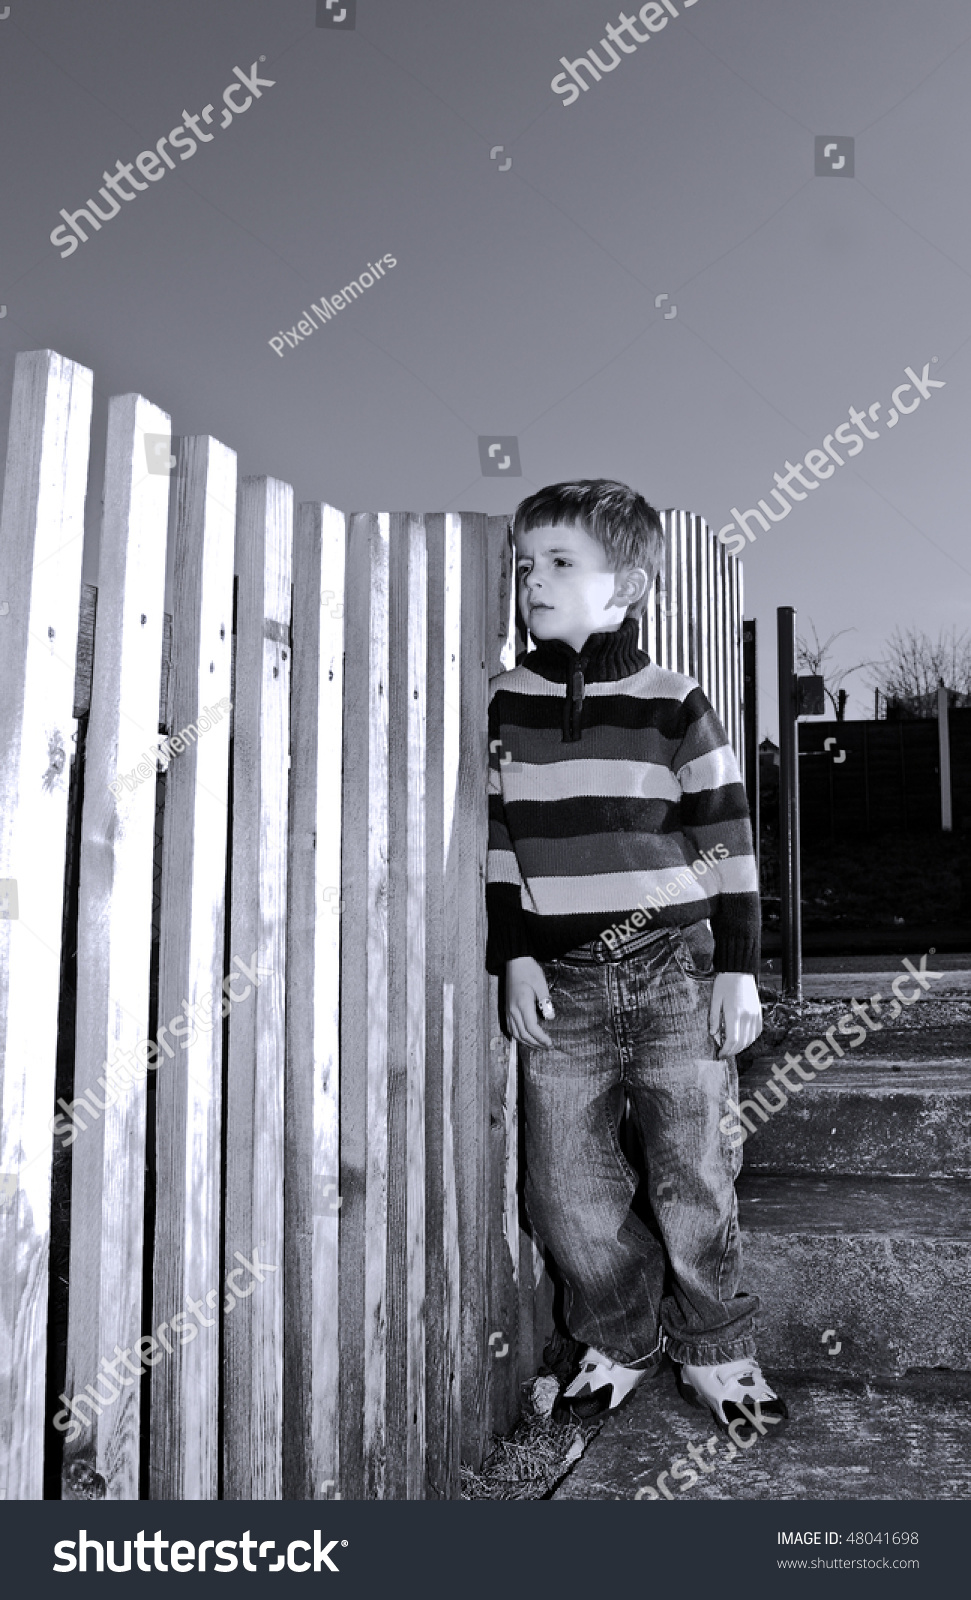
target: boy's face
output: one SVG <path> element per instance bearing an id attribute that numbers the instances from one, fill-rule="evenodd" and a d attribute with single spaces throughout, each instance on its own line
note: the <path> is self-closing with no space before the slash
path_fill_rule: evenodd
<path id="1" fill-rule="evenodd" d="M 520 536 L 517 547 L 517 574 L 520 606 L 530 632 L 535 640 L 560 639 L 579 651 L 591 634 L 619 628 L 628 606 L 645 592 L 649 581 L 643 568 L 627 568 L 617 574 L 609 568 L 606 550 L 581 527 L 559 524 L 539 526 Z"/>

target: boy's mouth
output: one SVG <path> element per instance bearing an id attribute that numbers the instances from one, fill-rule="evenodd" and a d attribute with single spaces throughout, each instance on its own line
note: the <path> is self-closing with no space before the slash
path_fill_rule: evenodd
<path id="1" fill-rule="evenodd" d="M 530 613 L 543 609 L 552 609 L 552 607 L 546 603 L 536 602 L 530 604 Z"/>

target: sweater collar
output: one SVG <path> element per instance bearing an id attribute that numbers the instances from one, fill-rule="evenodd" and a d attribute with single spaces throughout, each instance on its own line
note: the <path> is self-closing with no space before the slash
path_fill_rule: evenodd
<path id="1" fill-rule="evenodd" d="M 637 642 L 640 627 L 638 618 L 626 617 L 618 628 L 590 634 L 579 652 L 565 641 L 557 639 L 541 640 L 523 659 L 520 664 L 548 680 L 569 683 L 574 667 L 579 664 L 586 682 L 614 681 L 629 676 L 650 663 L 650 656 L 640 649 Z"/>

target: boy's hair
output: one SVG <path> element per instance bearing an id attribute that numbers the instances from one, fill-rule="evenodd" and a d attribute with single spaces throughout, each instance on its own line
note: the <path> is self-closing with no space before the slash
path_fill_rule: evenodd
<path id="1" fill-rule="evenodd" d="M 627 616 L 639 619 L 645 611 L 652 586 L 663 561 L 665 536 L 658 512 L 638 493 L 622 483 L 604 479 L 560 483 L 547 486 L 520 502 L 515 511 L 512 529 L 514 541 L 533 528 L 546 525 L 578 525 L 603 547 L 615 571 L 625 567 L 642 567 L 647 572 L 648 582 L 643 597 L 627 606 Z"/>

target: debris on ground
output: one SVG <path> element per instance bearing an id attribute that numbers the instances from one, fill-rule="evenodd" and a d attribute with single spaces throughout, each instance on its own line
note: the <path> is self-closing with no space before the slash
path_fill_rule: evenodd
<path id="1" fill-rule="evenodd" d="M 552 1421 L 550 1414 L 561 1384 L 555 1376 L 542 1374 L 523 1387 L 524 1415 L 508 1437 L 496 1437 L 495 1447 L 477 1472 L 465 1466 L 461 1469 L 462 1498 L 470 1500 L 488 1499 L 519 1500 L 548 1498 L 584 1452 L 603 1424 L 603 1417 L 585 1425 L 577 1422 L 558 1424 Z"/>

